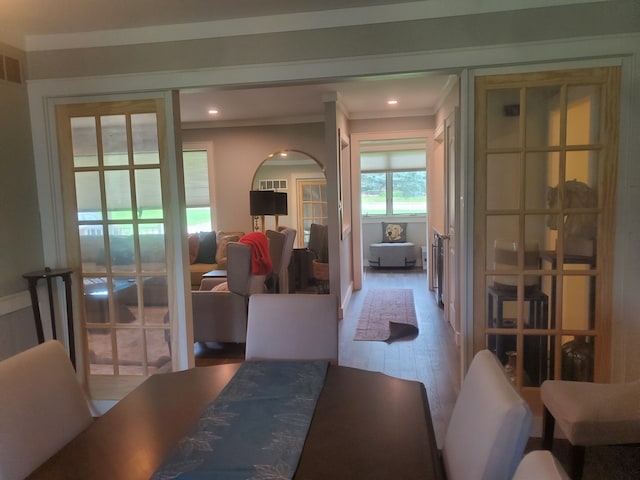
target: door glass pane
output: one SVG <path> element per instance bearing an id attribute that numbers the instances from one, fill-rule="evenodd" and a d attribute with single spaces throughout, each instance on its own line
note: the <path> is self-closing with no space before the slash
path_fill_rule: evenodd
<path id="1" fill-rule="evenodd" d="M 104 172 L 105 182 L 105 194 L 109 220 L 124 220 L 133 218 L 132 209 L 130 187 L 129 174 L 129 170 L 112 170 Z"/>
<path id="2" fill-rule="evenodd" d="M 139 226 L 140 233 L 139 237 L 140 243 L 140 252 L 141 270 L 144 272 L 150 271 L 161 272 L 166 270 L 165 236 L 163 230 L 163 224 L 143 224 Z"/>
<path id="3" fill-rule="evenodd" d="M 514 148 L 520 146 L 520 127 L 519 123 L 520 105 L 520 89 L 506 89 L 502 90 L 492 90 L 487 93 L 487 148 Z"/>
<path id="4" fill-rule="evenodd" d="M 83 272 L 92 273 L 103 272 L 106 270 L 104 254 L 105 249 L 103 225 L 91 224 L 85 224 L 80 226 L 80 249 L 82 266 Z"/>
<path id="5" fill-rule="evenodd" d="M 573 337 L 566 337 L 563 339 L 562 352 L 562 363 L 561 370 L 562 380 L 577 381 L 585 381 L 592 382 L 594 379 L 594 354 L 595 338 L 591 336 L 577 336 Z"/>
<path id="6" fill-rule="evenodd" d="M 89 363 L 89 370 L 91 375 L 114 375 L 113 351 L 110 332 L 110 328 L 102 328 L 90 327 L 88 331 Z"/>
<path id="7" fill-rule="evenodd" d="M 535 147 L 556 146 L 560 145 L 560 134 L 561 126 L 560 117 L 561 105 L 560 101 L 561 93 L 561 86 L 548 86 L 543 87 L 528 87 L 526 90 L 526 147 Z"/>
<path id="8" fill-rule="evenodd" d="M 487 260 L 486 269 L 496 269 L 496 257 L 495 253 L 496 249 L 503 245 L 517 244 L 519 236 L 518 231 L 518 217 L 514 215 L 491 215 L 486 218 L 487 225 L 486 230 L 487 247 L 486 258 Z"/>
<path id="9" fill-rule="evenodd" d="M 109 242 L 110 256 L 109 261 L 114 272 L 135 272 L 135 255 L 133 233 L 131 224 L 113 224 L 109 226 Z"/>
<path id="10" fill-rule="evenodd" d="M 104 163 L 105 166 L 127 165 L 129 163 L 128 158 L 128 151 L 126 125 L 126 115 L 108 115 L 100 117 L 103 149 Z"/>
<path id="11" fill-rule="evenodd" d="M 115 330 L 118 356 L 118 370 L 120 375 L 145 375 L 144 354 L 143 330 L 139 329 L 119 328 Z"/>
<path id="12" fill-rule="evenodd" d="M 558 152 L 532 152 L 525 155 L 525 207 L 527 210 L 548 208 L 548 201 L 547 199 L 548 187 L 557 185 L 558 181 L 560 164 Z"/>
<path id="13" fill-rule="evenodd" d="M 564 275 L 563 280 L 562 309 L 562 328 L 566 330 L 585 330 L 593 328 L 593 321 L 595 314 L 595 304 L 593 291 L 594 287 L 594 277 L 587 275 Z M 572 267 L 575 269 L 587 269 L 587 266 L 565 265 L 565 269 Z"/>
<path id="14" fill-rule="evenodd" d="M 518 209 L 520 204 L 520 191 L 521 179 L 520 156 L 516 154 L 487 155 L 487 209 L 490 210 Z"/>
<path id="15" fill-rule="evenodd" d="M 572 207 L 583 208 L 587 207 L 594 208 L 598 206 L 597 195 L 597 187 L 599 180 L 599 164 L 599 156 L 597 151 L 590 150 L 572 151 L 566 153 L 566 172 L 565 177 L 568 181 L 575 180 L 587 186 L 581 191 L 569 192 L 573 195 L 567 198 L 567 207 Z"/>
<path id="16" fill-rule="evenodd" d="M 159 164 L 159 158 L 158 139 L 156 113 L 147 113 L 145 114 L 131 114 L 131 130 L 133 150 L 133 160 L 135 165 L 154 164 Z"/>
<path id="17" fill-rule="evenodd" d="M 157 373 L 162 373 L 171 371 L 170 344 L 169 330 L 167 329 L 154 328 L 145 330 L 147 346 L 146 344 L 148 370 L 150 374 Z"/>
<path id="18" fill-rule="evenodd" d="M 599 143 L 600 117 L 599 113 L 600 109 L 600 86 L 592 85 L 581 85 L 567 87 L 567 145 L 580 145 L 595 144 Z"/>
<path id="19" fill-rule="evenodd" d="M 78 220 L 102 220 L 102 212 L 101 208 L 102 204 L 100 193 L 101 192 L 99 175 L 97 171 L 86 172 L 76 172 L 75 176 L 76 186 L 76 198 L 78 213 Z"/>
<path id="20" fill-rule="evenodd" d="M 71 126 L 72 144 L 74 164 L 75 167 L 83 167 L 98 166 L 98 161 L 97 139 L 96 130 L 96 124 L 95 117 L 76 117 L 70 119 Z"/>
<path id="21" fill-rule="evenodd" d="M 162 195 L 160 179 L 160 169 L 145 169 L 135 171 L 137 209 L 139 219 L 163 219 L 162 199 Z"/>
<path id="22" fill-rule="evenodd" d="M 539 387 L 545 379 L 549 379 L 553 368 L 553 337 L 538 335 L 525 335 L 523 341 L 523 371 L 522 386 L 528 386 Z"/>

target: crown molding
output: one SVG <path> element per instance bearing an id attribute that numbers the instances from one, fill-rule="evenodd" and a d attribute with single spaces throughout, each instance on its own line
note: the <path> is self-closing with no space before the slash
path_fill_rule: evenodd
<path id="1" fill-rule="evenodd" d="M 527 2 L 514 2 L 510 0 L 485 0 L 481 2 L 470 2 L 466 0 L 418 0 L 404 3 L 274 15 L 180 24 L 150 26 L 133 28 L 57 34 L 25 35 L 23 43 L 26 51 L 40 51 L 142 44 L 261 34 L 352 26 L 480 14 L 577 4 L 596 3 L 604 0 L 527 0 Z"/>

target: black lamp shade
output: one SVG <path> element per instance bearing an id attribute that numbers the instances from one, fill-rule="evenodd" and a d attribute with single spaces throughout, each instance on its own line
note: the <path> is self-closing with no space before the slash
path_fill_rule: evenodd
<path id="1" fill-rule="evenodd" d="M 287 215 L 288 211 L 287 202 L 287 194 L 284 192 L 278 192 L 266 190 L 252 190 L 250 193 L 250 216 L 275 215 Z"/>

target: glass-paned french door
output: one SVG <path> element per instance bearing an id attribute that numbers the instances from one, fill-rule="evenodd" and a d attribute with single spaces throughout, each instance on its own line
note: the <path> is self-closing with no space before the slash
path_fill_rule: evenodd
<path id="1" fill-rule="evenodd" d="M 303 234 L 297 236 L 300 248 L 308 244 L 310 229 L 312 223 L 326 225 L 328 220 L 327 199 L 326 180 L 323 179 L 311 180 L 297 180 L 298 212 L 298 225 L 302 226 Z"/>
<path id="2" fill-rule="evenodd" d="M 128 102 L 60 105 L 56 111 L 65 214 L 65 221 L 68 257 L 81 278 L 80 294 L 81 328 L 84 342 L 84 369 L 90 384 L 114 378 L 127 390 L 126 384 L 137 384 L 152 373 L 172 371 L 171 344 L 172 329 L 169 314 L 167 244 L 165 236 L 167 222 L 163 191 L 166 175 L 166 160 L 164 106 L 162 100 L 140 100 Z"/>
<path id="3" fill-rule="evenodd" d="M 613 227 L 617 149 L 619 70 L 615 67 L 556 72 L 478 77 L 476 81 L 476 117 L 474 235 L 474 350 L 488 348 L 496 354 L 525 396 L 537 407 L 537 389 L 545 379 L 608 380 L 610 361 L 610 329 Z"/>

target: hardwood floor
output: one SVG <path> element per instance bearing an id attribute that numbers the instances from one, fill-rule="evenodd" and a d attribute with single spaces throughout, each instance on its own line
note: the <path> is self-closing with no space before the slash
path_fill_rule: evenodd
<path id="1" fill-rule="evenodd" d="M 383 270 L 369 269 L 365 271 L 362 290 L 354 292 L 339 328 L 339 364 L 347 366 L 381 372 L 394 377 L 422 382 L 426 388 L 438 446 L 441 447 L 445 431 L 460 386 L 460 374 L 459 351 L 455 344 L 453 331 L 443 317 L 443 311 L 437 306 L 433 293 L 428 290 L 427 275 L 425 271 L 419 269 L 409 270 Z M 377 341 L 357 341 L 353 340 L 364 297 L 370 288 L 409 288 L 413 291 L 419 331 L 417 337 L 407 340 L 400 339 L 389 343 Z"/>

